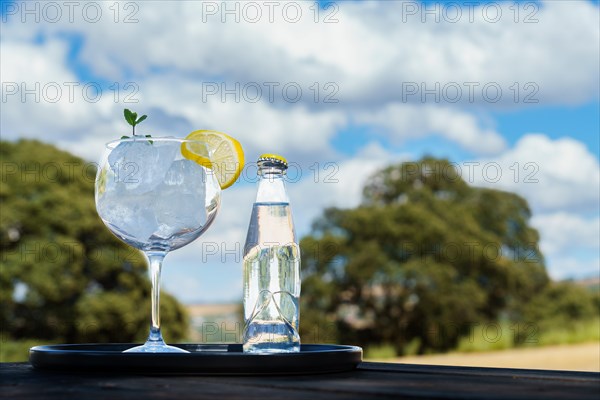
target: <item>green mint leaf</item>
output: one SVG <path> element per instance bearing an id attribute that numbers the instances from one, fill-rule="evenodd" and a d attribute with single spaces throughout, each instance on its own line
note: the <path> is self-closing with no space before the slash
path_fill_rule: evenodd
<path id="1" fill-rule="evenodd" d="M 124 136 L 126 135 L 122 136 L 121 135 L 121 139 L 127 139 L 130 137 L 128 136 Z"/>
<path id="2" fill-rule="evenodd" d="M 124 116 L 128 124 L 132 126 L 132 133 L 135 138 L 135 126 L 146 119 L 148 115 L 143 115 L 138 119 L 137 115 L 139 115 L 135 112 L 132 112 L 132 111 L 128 109 L 124 109 Z"/>
<path id="3" fill-rule="evenodd" d="M 146 138 L 150 138 L 152 136 L 150 135 L 145 135 Z M 147 141 L 151 144 L 153 144 L 153 141 L 151 140 Z"/>
<path id="4" fill-rule="evenodd" d="M 133 114 L 129 109 L 125 109 L 124 112 L 124 116 L 126 120 L 130 125 L 134 126 L 135 124 L 135 119 L 133 118 Z"/>

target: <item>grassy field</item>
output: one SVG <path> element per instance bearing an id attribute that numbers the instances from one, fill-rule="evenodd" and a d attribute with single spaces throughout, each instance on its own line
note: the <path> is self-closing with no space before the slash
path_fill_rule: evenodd
<path id="1" fill-rule="evenodd" d="M 37 345 L 48 344 L 39 340 L 24 340 L 20 341 L 8 340 L 2 340 L 0 343 L 0 362 L 20 362 L 28 360 L 29 348 Z"/>
<path id="2" fill-rule="evenodd" d="M 529 348 L 522 348 L 497 351 L 474 353 L 452 353 L 436 355 L 415 356 L 379 359 L 375 358 L 367 359 L 367 361 L 375 361 L 414 364 L 468 366 L 489 367 L 561 370 L 593 371 L 600 372 L 600 342 L 575 344 Z"/>
<path id="3" fill-rule="evenodd" d="M 513 349 L 547 347 L 586 343 L 600 343 L 600 317 L 589 320 L 572 322 L 568 324 L 540 327 L 538 325 L 525 323 L 513 324 L 506 322 L 479 324 L 468 334 L 460 339 L 454 353 L 485 353 Z M 393 345 L 383 344 L 365 348 L 366 357 L 380 360 L 398 358 Z M 412 356 L 417 354 L 419 342 L 415 340 L 408 344 L 404 351 L 404 356 Z"/>
<path id="4" fill-rule="evenodd" d="M 384 345 L 366 349 L 365 360 L 373 361 L 419 364 L 512 368 L 593 371 L 600 372 L 600 318 L 590 320 L 575 322 L 568 325 L 542 329 L 530 324 L 517 325 L 505 323 L 480 325 L 469 336 L 461 339 L 456 351 L 447 354 L 415 355 L 400 357 L 395 356 L 393 347 Z M 517 332 L 525 335 L 525 342 L 516 347 L 515 336 Z"/>

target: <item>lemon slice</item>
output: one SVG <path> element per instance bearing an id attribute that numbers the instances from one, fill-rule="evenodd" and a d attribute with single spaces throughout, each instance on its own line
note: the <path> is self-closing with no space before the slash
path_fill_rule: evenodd
<path id="1" fill-rule="evenodd" d="M 244 163 L 244 154 L 240 143 L 235 139 L 221 132 L 209 130 L 197 130 L 189 134 L 185 139 L 202 142 L 202 144 L 190 142 L 182 144 L 181 149 L 182 155 L 186 158 L 194 161 L 201 165 L 213 170 L 222 189 L 228 188 L 237 180 L 241 173 Z M 212 153 L 210 158 L 208 152 Z"/>

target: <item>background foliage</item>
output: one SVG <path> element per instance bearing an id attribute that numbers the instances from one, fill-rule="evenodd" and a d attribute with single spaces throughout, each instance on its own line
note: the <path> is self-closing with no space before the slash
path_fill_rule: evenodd
<path id="1" fill-rule="evenodd" d="M 371 347 L 390 348 L 397 354 L 445 351 L 456 348 L 462 338 L 473 334 L 478 326 L 504 320 L 505 327 L 512 323 L 527 323 L 541 331 L 553 326 L 598 316 L 598 303 L 586 290 L 569 283 L 553 284 L 546 273 L 543 256 L 539 251 L 539 233 L 529 225 L 530 211 L 526 201 L 517 194 L 468 186 L 447 160 L 425 158 L 417 162 L 391 166 L 375 174 L 364 189 L 363 203 L 355 209 L 328 209 L 314 225 L 311 235 L 302 239 L 303 275 L 301 305 L 302 337 L 317 341 L 328 340 Z M 514 345 L 523 344 L 530 339 L 531 329 L 516 330 Z"/>
<path id="2" fill-rule="evenodd" d="M 144 340 L 148 333 L 150 306 L 150 282 L 146 275 L 146 262 L 141 254 L 118 240 L 106 229 L 95 211 L 94 196 L 95 166 L 54 147 L 37 141 L 23 140 L 17 142 L 0 142 L 0 155 L 2 162 L 2 177 L 0 183 L 0 244 L 1 260 L 0 283 L 0 318 L 3 340 L 33 338 L 50 342 L 130 342 Z M 187 335 L 188 324 L 185 309 L 170 295 L 163 293 L 161 300 L 161 316 L 166 340 L 176 341 Z"/>

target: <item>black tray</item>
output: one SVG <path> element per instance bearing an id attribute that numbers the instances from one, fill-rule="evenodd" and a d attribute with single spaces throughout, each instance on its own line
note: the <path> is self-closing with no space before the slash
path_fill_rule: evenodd
<path id="1" fill-rule="evenodd" d="M 342 345 L 314 344 L 301 345 L 301 351 L 296 353 L 260 354 L 243 353 L 241 344 L 171 344 L 191 353 L 121 353 L 137 344 L 62 344 L 31 347 L 29 354 L 30 363 L 37 369 L 43 369 L 81 371 L 97 371 L 135 373 L 181 374 L 184 373 L 218 375 L 306 374 L 338 372 L 352 370 L 362 361 L 362 351 L 361 347 Z"/>

